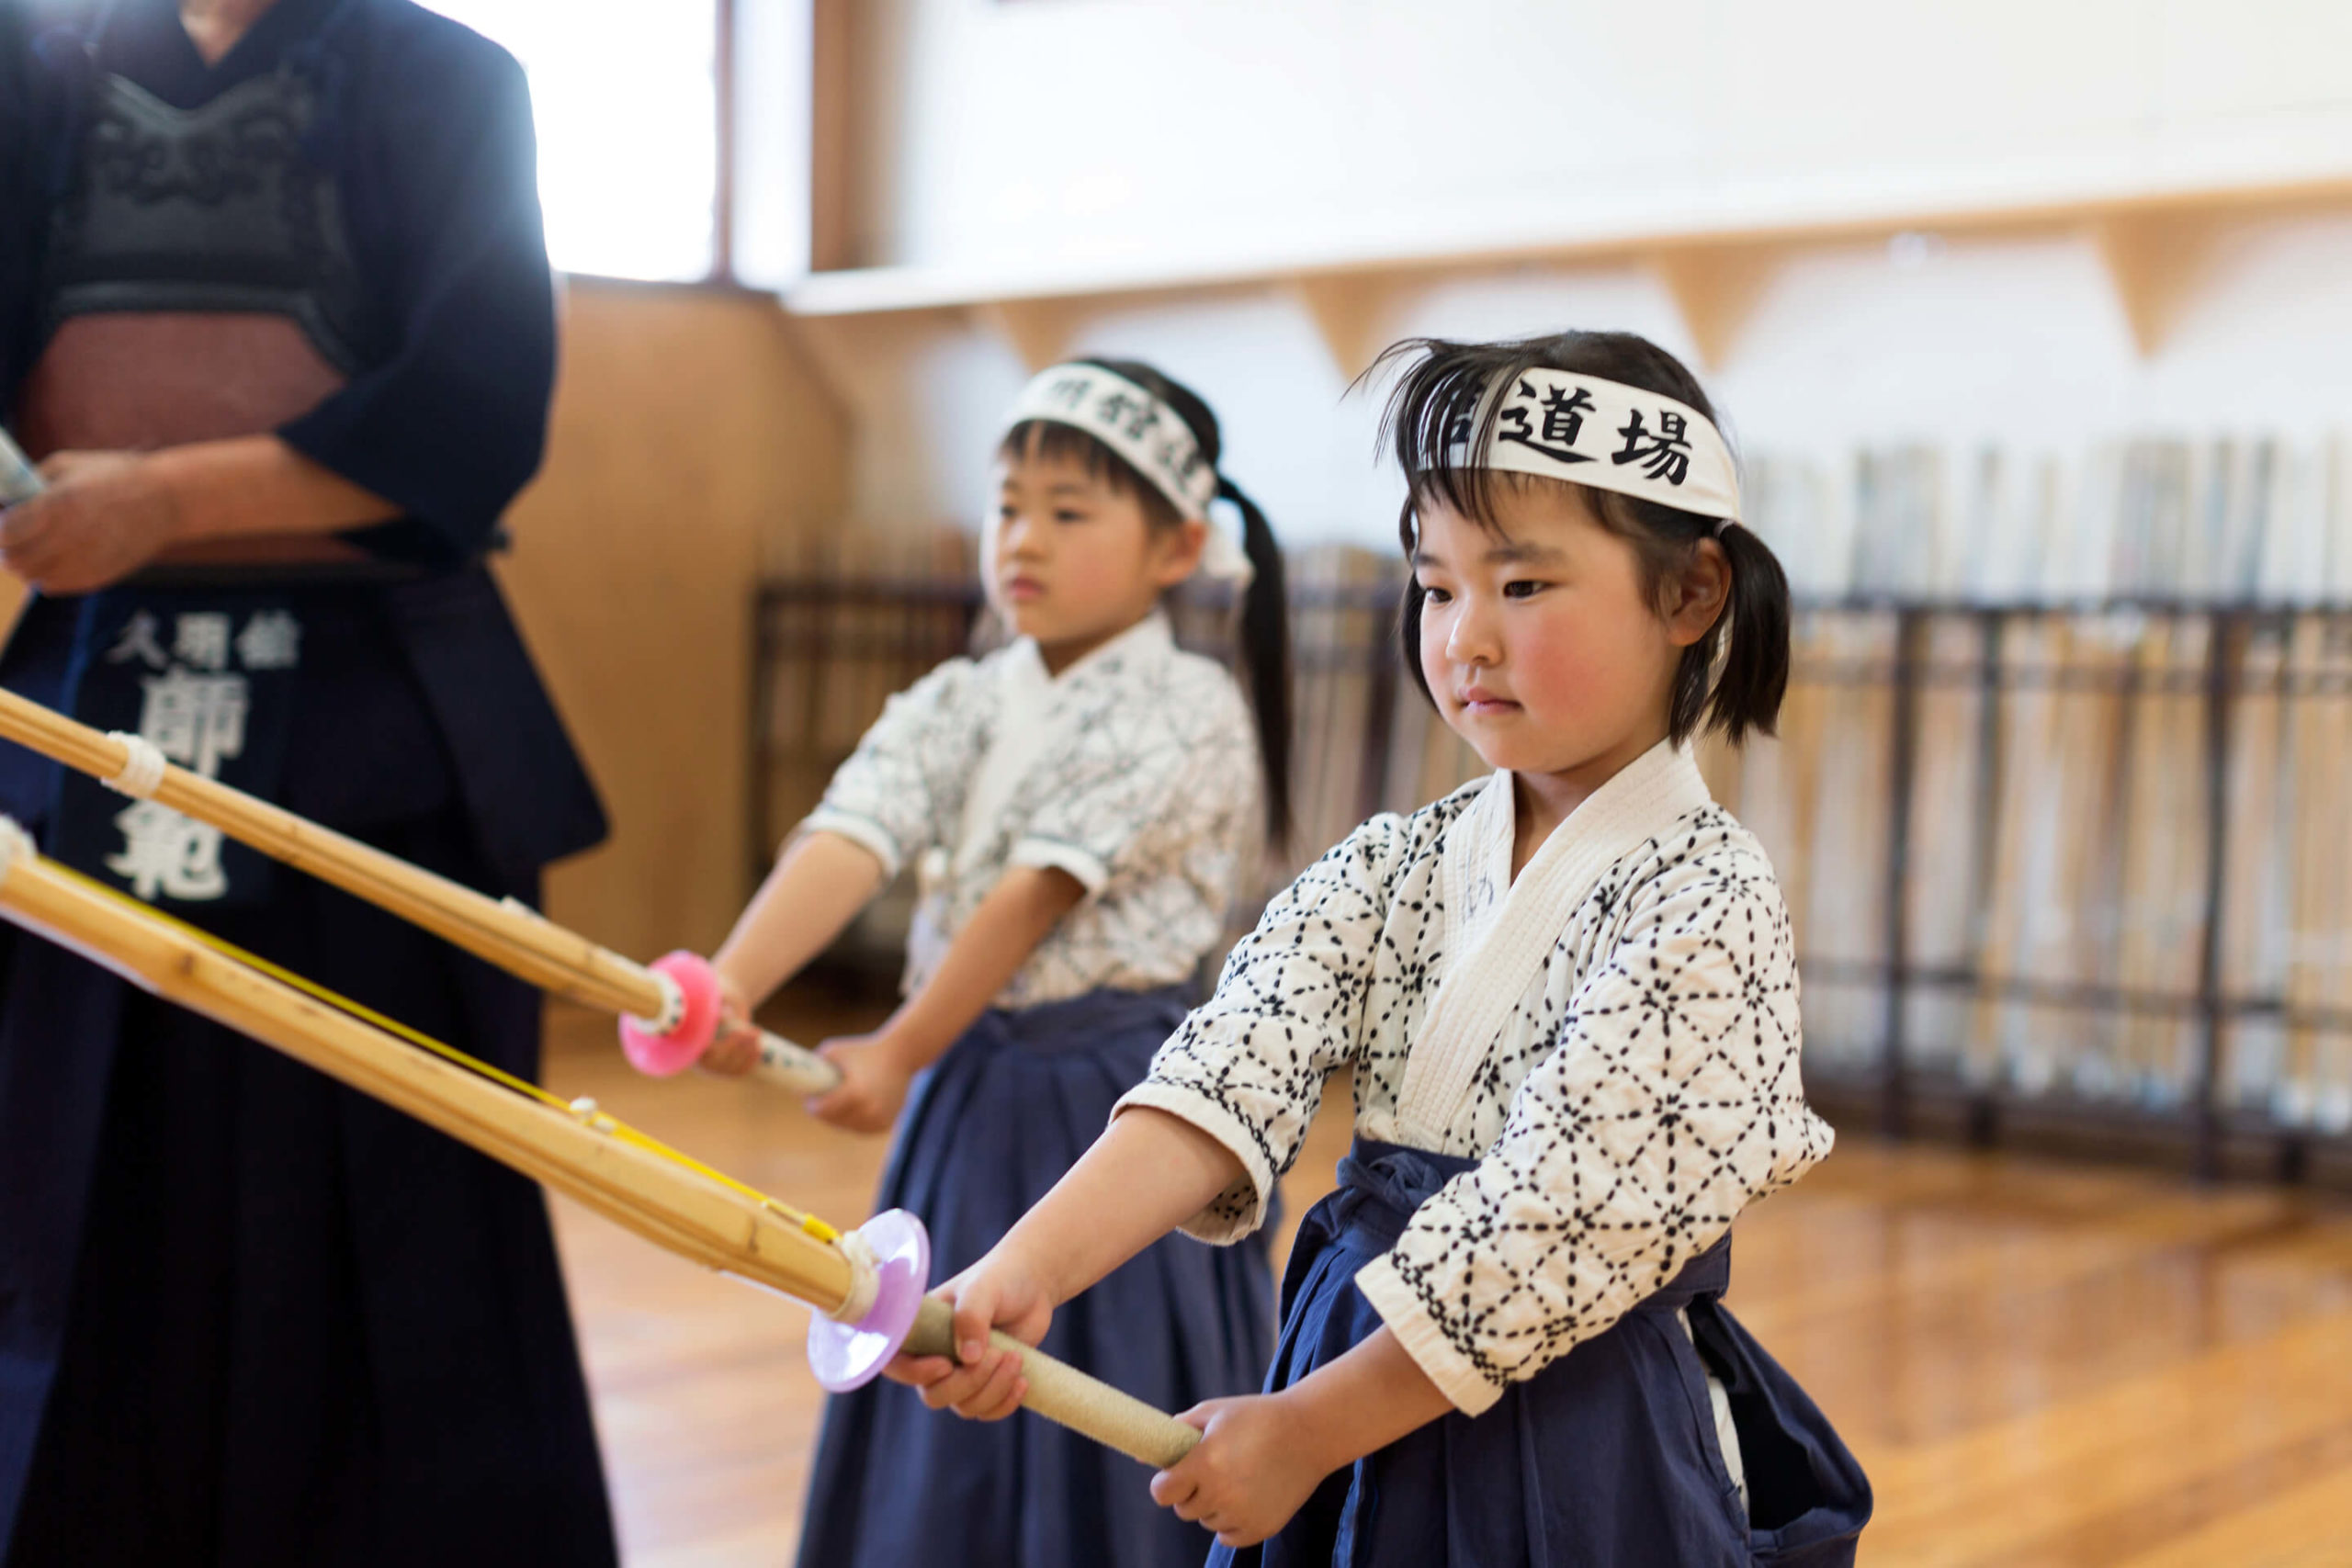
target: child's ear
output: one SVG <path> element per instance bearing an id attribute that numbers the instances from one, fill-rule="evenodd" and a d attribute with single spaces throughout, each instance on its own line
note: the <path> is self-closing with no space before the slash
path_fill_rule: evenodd
<path id="1" fill-rule="evenodd" d="M 1152 547 L 1153 551 L 1152 572 L 1157 585 L 1163 589 L 1172 588 L 1190 578 L 1199 565 L 1207 540 L 1209 525 L 1198 519 L 1183 521 L 1174 527 L 1153 529 Z"/>
<path id="2" fill-rule="evenodd" d="M 1725 555 L 1717 540 L 1706 538 L 1700 540 L 1684 562 L 1661 584 L 1662 611 L 1668 625 L 1669 643 L 1687 648 L 1702 640 L 1715 626 L 1726 607 L 1731 583 L 1731 570 Z"/>

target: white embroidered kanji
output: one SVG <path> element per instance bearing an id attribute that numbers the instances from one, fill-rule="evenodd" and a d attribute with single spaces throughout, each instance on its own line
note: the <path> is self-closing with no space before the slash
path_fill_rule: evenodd
<path id="1" fill-rule="evenodd" d="M 281 610 L 255 612 L 237 637 L 235 646 L 239 660 L 246 669 L 254 671 L 273 671 L 291 669 L 299 665 L 300 625 L 290 613 Z"/>
<path id="2" fill-rule="evenodd" d="M 219 671 L 227 669 L 231 649 L 232 615 L 218 612 L 191 612 L 176 615 L 173 655 L 192 669 L 207 671 Z"/>
<path id="3" fill-rule="evenodd" d="M 910 992 L 924 981 L 949 942 L 1011 865 L 1058 865 L 1087 887 L 1089 896 L 1057 925 L 996 1000 L 1001 1007 L 1028 1007 L 1102 988 L 1143 989 L 1189 981 L 1203 955 L 1215 948 L 1261 841 L 1261 778 L 1248 705 L 1222 665 L 1179 649 L 1157 614 L 1052 679 L 1029 723 L 1045 742 L 1002 804 L 966 843 L 967 798 L 1007 711 L 1035 649 L 1019 643 L 979 660 L 952 660 L 890 701 L 802 829 L 835 831 L 867 846 L 892 874 L 911 863 L 924 874 L 905 982 Z"/>
<path id="4" fill-rule="evenodd" d="M 170 760 L 208 778 L 219 778 L 223 762 L 244 754 L 244 718 L 252 706 L 252 692 L 242 674 L 196 673 L 175 662 L 165 673 L 142 676 L 138 730 Z M 115 813 L 115 828 L 122 830 L 122 849 L 106 857 L 106 867 L 128 881 L 138 898 L 178 898 L 183 903 L 200 903 L 228 895 L 228 871 L 221 863 L 221 831 L 143 798 Z M 203 611 L 178 617 L 171 651 L 201 670 L 220 670 L 228 661 L 228 616 Z M 139 610 L 114 652 L 144 658 L 136 641 L 153 649 L 156 619 Z"/>
<path id="5" fill-rule="evenodd" d="M 1438 1151 L 1480 1160 L 1419 1208 L 1394 1249 L 1358 1274 L 1357 1285 L 1455 1405 L 1474 1412 L 1612 1324 L 1726 1232 L 1742 1207 L 1793 1179 L 1827 1153 L 1832 1136 L 1802 1099 L 1797 977 L 1789 920 L 1768 860 L 1751 835 L 1712 803 L 1659 823 L 1647 841 L 1615 861 L 1577 910 L 1492 1044 Z M 1158 1054 L 1148 1079 L 1121 1102 L 1160 1108 L 1208 1131 L 1240 1158 L 1248 1176 L 1186 1227 L 1205 1240 L 1232 1241 L 1258 1226 L 1275 1180 L 1295 1159 L 1329 1075 L 1352 1067 L 1357 1134 L 1398 1142 L 1397 1098 L 1407 1059 L 1448 960 L 1439 949 L 1445 902 L 1475 892 L 1446 886 L 1442 840 L 1478 791 L 1476 784 L 1408 817 L 1376 817 L 1300 875 L 1230 955 L 1216 994 Z"/>
<path id="6" fill-rule="evenodd" d="M 220 761 L 242 755 L 249 701 L 249 685 L 242 674 L 195 674 L 175 667 L 162 676 L 142 679 L 143 699 L 139 733 L 153 743 L 171 760 L 208 778 L 217 776 Z"/>
<path id="7" fill-rule="evenodd" d="M 164 669 L 170 661 L 159 641 L 160 623 L 153 613 L 140 609 L 128 618 L 114 646 L 105 656 L 108 663 L 124 663 L 135 659 L 153 669 Z"/>
<path id="8" fill-rule="evenodd" d="M 183 901 L 205 901 L 223 897 L 229 887 L 220 858 L 223 836 L 218 829 L 147 800 L 140 800 L 113 818 L 126 837 L 125 849 L 106 858 L 106 867 L 129 881 L 134 897 L 151 901 L 159 896 Z"/>

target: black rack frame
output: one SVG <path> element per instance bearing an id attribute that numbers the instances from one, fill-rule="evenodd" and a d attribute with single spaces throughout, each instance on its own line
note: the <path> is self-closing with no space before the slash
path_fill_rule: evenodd
<path id="1" fill-rule="evenodd" d="M 2135 1157 L 2184 1166 L 2201 1181 L 2244 1176 L 2352 1187 L 2352 1139 L 2223 1106 L 2222 1086 L 2227 1025 L 2235 1019 L 2271 1018 L 2331 1032 L 2352 1032 L 2352 1011 L 2290 1011 L 2280 998 L 2228 995 L 2222 977 L 2232 815 L 2230 748 L 2245 652 L 2256 633 L 2309 615 L 2346 617 L 2352 610 L 2328 604 L 2301 605 L 2158 597 L 2013 603 L 1858 597 L 1800 605 L 1800 612 L 1892 616 L 1894 659 L 1815 664 L 1806 674 L 1836 685 L 1887 681 L 1893 696 L 1887 763 L 1890 798 L 1882 893 L 1885 960 L 1878 964 L 1801 957 L 1800 970 L 1815 982 L 1885 987 L 1876 1071 L 1860 1074 L 1806 1067 L 1808 1093 L 1839 1122 L 1902 1140 L 1929 1127 L 1981 1146 L 2007 1145 Z M 1998 767 L 2002 694 L 2033 684 L 2120 692 L 2201 690 L 2200 756 L 2206 816 L 2198 971 L 2187 995 L 1984 976 L 1972 966 L 1928 966 L 1912 962 L 1908 919 L 1920 694 L 1929 684 L 1974 683 L 1981 690 L 1980 795 Z M 2060 1008 L 2194 1017 L 2198 1033 L 2193 1090 L 2178 1111 L 2053 1092 L 2029 1093 L 1919 1072 L 1913 1064 L 1907 1003 L 1920 987 L 1946 988 Z M 2015 620 L 2100 615 L 2205 619 L 2211 623 L 2204 666 L 2192 679 L 2152 679 L 2136 668 L 2117 673 L 2004 668 L 2003 632 Z M 1928 641 L 1938 620 L 1962 617 L 1978 622 L 1980 658 L 1967 665 L 1931 659 Z M 2278 695 L 2340 694 L 2352 682 L 2281 675 Z"/>
<path id="2" fill-rule="evenodd" d="M 1952 1136 L 1967 1143 L 2150 1160 L 2183 1168 L 2207 1181 L 2234 1175 L 2352 1188 L 2352 1140 L 2222 1104 L 2227 1029 L 2233 1021 L 2262 1017 L 2333 1032 L 2352 1032 L 2352 1010 L 2289 1012 L 2282 998 L 2228 995 L 2222 975 L 2232 810 L 2230 747 L 2245 651 L 2256 633 L 2309 615 L 2352 617 L 2352 608 L 2145 597 L 2054 602 L 2001 602 L 1856 596 L 1800 603 L 1798 613 L 1891 617 L 1894 658 L 1799 661 L 1799 679 L 1859 688 L 1883 684 L 1892 693 L 1886 779 L 1890 794 L 1881 891 L 1885 959 L 1876 962 L 1801 955 L 1800 967 L 1813 984 L 1884 988 L 1874 1065 L 1860 1069 L 1808 1062 L 1808 1095 L 1838 1123 L 1894 1138 Z M 1987 799 L 1997 779 L 2004 693 L 2041 684 L 2064 689 L 2200 691 L 2206 842 L 2195 985 L 2182 993 L 1985 976 L 1975 968 L 1915 962 L 1908 925 L 1921 694 L 1932 685 L 1973 684 L 1982 693 L 1978 794 Z M 2067 1010 L 2193 1017 L 2197 1030 L 2193 1088 L 2178 1109 L 1972 1083 L 1917 1065 L 1907 1003 L 1924 989 L 1953 990 Z M 2096 615 L 2208 618 L 2211 627 L 2202 670 L 2171 674 L 2004 667 L 2004 631 L 2015 621 Z M 754 617 L 753 735 L 764 736 L 786 624 L 797 608 L 864 604 L 956 612 L 956 652 L 970 637 L 983 606 L 975 583 L 935 579 L 799 580 L 763 584 Z M 1384 808 L 1399 682 L 1390 637 L 1363 645 L 1371 659 L 1358 790 L 1363 815 Z M 1300 585 L 1300 608 L 1371 611 L 1394 620 L 1402 572 L 1394 582 Z M 1939 662 L 1929 652 L 1934 626 L 1957 617 L 1979 624 L 1978 659 Z M 1205 601 L 1179 610 L 1179 634 L 1196 647 L 1213 643 L 1222 607 Z M 772 848 L 765 784 L 756 776 L 750 795 L 755 877 Z M 2280 674 L 2278 695 L 2345 695 L 2352 681 Z M 920 631 L 934 618 L 906 617 L 908 652 L 942 648 L 942 638 Z M 799 650 L 822 661 L 822 627 L 800 635 Z M 1303 650 L 1317 660 L 1349 660 L 1351 647 Z M 754 747 L 753 768 L 765 767 L 766 749 Z"/>

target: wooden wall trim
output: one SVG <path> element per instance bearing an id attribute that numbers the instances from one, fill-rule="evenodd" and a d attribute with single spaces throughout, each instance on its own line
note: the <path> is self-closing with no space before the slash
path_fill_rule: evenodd
<path id="1" fill-rule="evenodd" d="M 812 0 L 811 91 L 810 268 L 818 273 L 854 268 L 863 260 L 855 220 L 857 207 L 854 190 L 855 0 Z"/>

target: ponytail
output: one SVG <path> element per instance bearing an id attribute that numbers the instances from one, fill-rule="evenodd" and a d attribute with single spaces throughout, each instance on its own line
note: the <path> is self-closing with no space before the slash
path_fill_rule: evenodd
<path id="1" fill-rule="evenodd" d="M 1288 619 L 1283 556 L 1263 512 L 1219 470 L 1216 495 L 1234 505 L 1244 522 L 1243 547 L 1254 575 L 1242 601 L 1240 651 L 1254 715 L 1265 791 L 1265 824 L 1270 846 L 1283 846 L 1291 831 L 1292 696 Z M 1069 455 L 1138 500 L 1156 526 L 1175 526 L 1182 516 L 1165 494 L 1109 446 L 1077 426 L 1024 420 L 1006 434 L 1000 446 L 1000 457 Z M 1221 433 L 1214 412 L 1196 392 L 1146 363 L 1125 359 L 1084 358 L 1073 363 L 1093 366 L 1134 381 L 1167 404 L 1193 433 L 1203 458 L 1215 469 L 1222 453 Z"/>
<path id="2" fill-rule="evenodd" d="M 1708 633 L 1683 650 L 1672 679 L 1668 715 L 1669 739 L 1679 747 L 1702 731 L 1720 731 L 1732 745 L 1741 744 L 1750 731 L 1772 736 L 1790 676 L 1791 595 L 1786 575 L 1772 550 L 1756 533 L 1735 522 L 1717 527 L 1717 519 L 1615 492 L 1577 486 L 1601 525 L 1634 546 L 1649 592 L 1662 596 L 1665 581 L 1711 539 L 1724 555 L 1731 578 L 1723 606 Z M 1505 474 L 1508 481 L 1546 485 L 1562 481 Z"/>
<path id="3" fill-rule="evenodd" d="M 1717 536 L 1731 570 L 1731 584 L 1723 618 L 1729 626 L 1685 654 L 1685 664 L 1699 663 L 1702 693 L 1708 664 L 1715 665 L 1713 692 L 1705 696 L 1705 728 L 1720 731 L 1735 746 L 1751 730 L 1772 736 L 1789 678 L 1791 660 L 1791 592 L 1782 567 L 1766 543 L 1747 527 L 1734 523 Z M 1696 727 L 1696 704 L 1687 717 L 1683 712 L 1683 672 L 1679 670 L 1671 725 L 1679 738 Z"/>
<path id="4" fill-rule="evenodd" d="M 1292 826 L 1290 790 L 1292 730 L 1290 649 L 1283 558 L 1264 514 L 1230 479 L 1218 475 L 1217 496 L 1234 504 L 1244 521 L 1244 547 L 1254 573 L 1243 601 L 1241 622 L 1242 660 L 1250 689 L 1265 786 L 1266 829 L 1270 844 L 1279 849 L 1287 840 Z"/>

